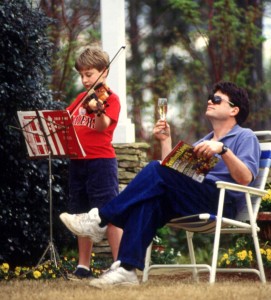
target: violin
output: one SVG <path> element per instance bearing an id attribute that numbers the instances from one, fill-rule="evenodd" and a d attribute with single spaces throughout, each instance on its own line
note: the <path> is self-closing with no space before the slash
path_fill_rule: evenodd
<path id="1" fill-rule="evenodd" d="M 112 93 L 109 87 L 103 83 L 100 83 L 94 87 L 92 91 L 88 91 L 91 93 L 84 100 L 82 104 L 82 106 L 86 109 L 88 113 L 94 113 L 98 116 L 101 116 L 101 114 L 105 114 L 106 112 L 105 108 L 106 109 L 109 105 L 107 102 L 108 97 L 112 94 Z M 90 108 L 89 104 L 92 99 L 95 99 L 97 102 L 97 109 L 93 110 Z"/>

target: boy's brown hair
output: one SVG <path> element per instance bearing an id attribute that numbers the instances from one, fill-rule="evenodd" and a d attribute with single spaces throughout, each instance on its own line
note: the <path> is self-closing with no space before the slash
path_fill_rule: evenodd
<path id="1" fill-rule="evenodd" d="M 104 51 L 100 48 L 95 46 L 87 46 L 81 53 L 78 57 L 75 62 L 75 67 L 78 72 L 88 69 L 93 68 L 97 69 L 100 73 L 102 71 L 109 66 L 109 55 Z"/>

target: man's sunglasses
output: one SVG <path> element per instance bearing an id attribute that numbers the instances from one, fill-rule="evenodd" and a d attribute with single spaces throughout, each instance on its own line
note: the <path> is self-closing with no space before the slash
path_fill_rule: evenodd
<path id="1" fill-rule="evenodd" d="M 235 105 L 233 102 L 223 99 L 219 96 L 213 95 L 209 95 L 208 98 L 208 100 L 211 100 L 213 104 L 220 104 L 222 101 L 223 100 L 229 103 L 231 107 L 232 106 L 236 106 Z"/>

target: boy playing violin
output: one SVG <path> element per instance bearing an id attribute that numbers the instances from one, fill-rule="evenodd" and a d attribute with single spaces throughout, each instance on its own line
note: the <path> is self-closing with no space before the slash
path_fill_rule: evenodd
<path id="1" fill-rule="evenodd" d="M 75 67 L 81 77 L 82 84 L 87 91 L 79 94 L 75 100 L 67 109 L 70 113 L 72 117 L 73 125 L 86 155 L 85 157 L 80 157 L 72 158 L 70 162 L 69 175 L 69 199 L 68 208 L 71 214 L 78 214 L 85 213 L 95 207 L 101 207 L 106 203 L 118 195 L 118 169 L 115 151 L 112 145 L 112 140 L 114 131 L 117 125 L 120 111 L 120 104 L 119 97 L 113 92 L 106 87 L 106 80 L 109 70 L 109 58 L 108 54 L 97 47 L 86 47 L 76 60 Z M 92 273 L 89 267 L 93 243 L 89 238 L 80 236 L 78 239 L 78 253 L 79 259 L 77 268 L 69 278 L 72 279 L 92 278 Z M 122 230 L 110 224 L 107 230 L 107 238 L 112 251 L 113 259 L 117 258 L 119 245 L 122 234 Z M 99 89 L 95 89 L 98 85 Z"/>

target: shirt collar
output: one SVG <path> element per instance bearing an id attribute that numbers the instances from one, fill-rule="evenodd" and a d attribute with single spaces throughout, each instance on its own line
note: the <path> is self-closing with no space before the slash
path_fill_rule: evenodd
<path id="1" fill-rule="evenodd" d="M 237 135 L 237 134 L 240 130 L 241 129 L 240 125 L 236 124 L 226 135 L 219 139 L 219 141 L 223 140 L 229 137 L 231 137 Z M 211 140 L 213 137 L 214 133 L 213 131 L 209 133 L 201 140 Z"/>

